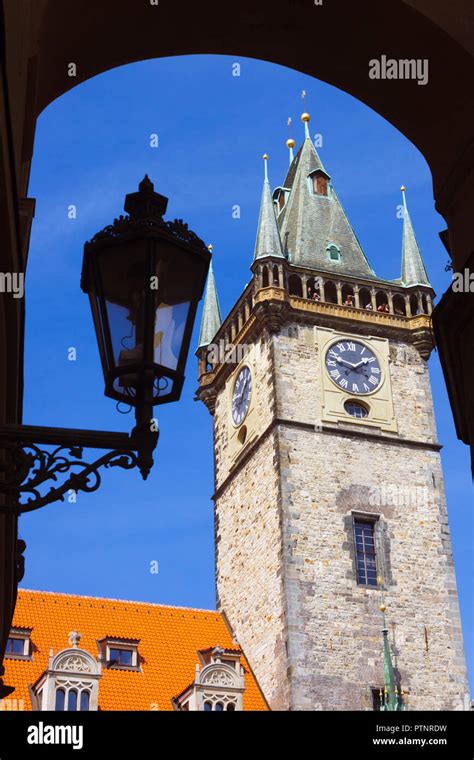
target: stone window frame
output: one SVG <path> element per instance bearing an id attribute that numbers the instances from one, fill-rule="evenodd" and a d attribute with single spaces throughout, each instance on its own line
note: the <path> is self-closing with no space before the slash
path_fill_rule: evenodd
<path id="1" fill-rule="evenodd" d="M 351 568 L 347 573 L 347 577 L 353 581 L 357 588 L 379 591 L 379 585 L 362 584 L 358 582 L 356 552 L 354 530 L 354 520 L 358 518 L 361 520 L 372 521 L 375 523 L 376 568 L 377 574 L 383 577 L 385 588 L 396 584 L 393 579 L 391 569 L 390 542 L 388 534 L 388 524 L 383 513 L 379 512 L 365 510 L 362 508 L 354 508 L 344 515 L 344 527 L 346 536 L 346 540 L 343 547 L 349 552 L 351 563 Z"/>
<path id="2" fill-rule="evenodd" d="M 72 677 L 65 678 L 57 677 L 55 681 L 54 692 L 55 712 L 86 712 L 80 709 L 82 693 L 87 693 L 89 698 L 88 703 L 88 713 L 90 709 L 94 684 L 92 680 L 76 678 Z M 57 694 L 60 689 L 65 692 L 64 704 L 65 706 L 63 710 L 58 710 L 56 707 Z M 69 694 L 71 691 L 75 691 L 77 695 L 76 700 L 76 710 L 69 710 L 68 706 L 69 698 Z"/>
<path id="3" fill-rule="evenodd" d="M 379 574 L 379 567 L 377 533 L 377 527 L 378 518 L 373 516 L 363 516 L 352 513 L 352 525 L 354 536 L 354 551 L 355 565 L 356 581 L 358 586 L 370 588 L 378 588 L 377 580 L 376 580 Z M 372 529 L 373 545 L 373 557 L 375 564 L 375 583 L 364 582 L 359 579 L 359 572 L 357 560 L 358 556 L 356 533 L 356 528 L 357 524 L 363 524 L 370 525 Z M 364 542 L 364 558 L 371 556 L 371 552 L 366 547 Z M 365 565 L 365 576 L 368 577 L 368 573 L 367 562 Z"/>

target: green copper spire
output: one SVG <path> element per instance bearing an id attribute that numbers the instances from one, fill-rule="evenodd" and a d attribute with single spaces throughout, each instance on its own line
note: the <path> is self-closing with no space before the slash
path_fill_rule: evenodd
<path id="1" fill-rule="evenodd" d="M 222 322 L 215 281 L 211 259 L 202 314 L 201 325 L 198 348 L 207 346 L 211 343 L 219 328 Z M 212 245 L 208 247 L 212 252 Z"/>
<path id="2" fill-rule="evenodd" d="M 358 276 L 367 279 L 375 279 L 375 274 L 372 270 L 342 207 L 336 193 L 309 134 L 309 126 L 310 115 L 305 111 L 301 117 L 305 127 L 305 140 L 291 164 L 283 186 L 289 190 L 287 202 L 277 217 L 280 231 L 284 254 L 292 264 L 340 275 Z"/>
<path id="3" fill-rule="evenodd" d="M 380 709 L 384 711 L 398 711 L 406 709 L 400 697 L 395 678 L 392 662 L 388 637 L 388 630 L 385 615 L 386 608 L 384 600 L 383 585 L 383 579 L 379 577 L 377 580 L 380 586 L 381 594 L 381 599 L 380 610 L 382 614 L 383 628 L 382 627 L 384 658 L 384 681 L 383 700 L 381 699 Z"/>
<path id="4" fill-rule="evenodd" d="M 263 156 L 264 161 L 265 173 L 257 235 L 254 253 L 254 261 L 270 256 L 284 258 L 278 225 L 276 219 L 274 207 L 268 178 L 267 165 L 268 155 Z"/>
<path id="5" fill-rule="evenodd" d="M 424 285 L 431 286 L 428 277 L 414 232 L 412 224 L 407 207 L 405 194 L 406 188 L 402 185 L 401 189 L 402 193 L 404 210 L 403 225 L 402 254 L 402 273 L 401 277 L 403 284 L 407 286 L 414 285 Z"/>

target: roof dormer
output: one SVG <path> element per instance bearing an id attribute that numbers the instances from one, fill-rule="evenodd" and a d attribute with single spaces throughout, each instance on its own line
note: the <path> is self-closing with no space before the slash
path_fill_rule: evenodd
<path id="1" fill-rule="evenodd" d="M 330 197 L 330 178 L 328 174 L 321 169 L 315 169 L 309 176 L 310 187 L 313 195 L 323 196 Z"/>
<path id="2" fill-rule="evenodd" d="M 173 700 L 174 705 L 177 710 L 192 711 L 243 711 L 243 695 L 245 688 L 245 680 L 244 669 L 240 662 L 241 650 L 227 650 L 217 646 L 211 649 L 203 650 L 198 652 L 202 668 L 196 662 L 195 678 L 192 684 Z"/>

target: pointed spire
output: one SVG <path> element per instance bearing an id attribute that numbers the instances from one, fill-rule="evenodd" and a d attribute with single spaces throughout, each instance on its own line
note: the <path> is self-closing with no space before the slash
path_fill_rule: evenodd
<path id="1" fill-rule="evenodd" d="M 392 662 L 388 637 L 388 630 L 385 616 L 386 606 L 384 601 L 383 584 L 383 579 L 379 576 L 376 581 L 380 587 L 381 595 L 381 603 L 379 608 L 382 615 L 383 626 L 382 630 L 384 655 L 384 698 L 379 709 L 386 711 L 397 711 L 405 709 L 399 696 Z"/>
<path id="2" fill-rule="evenodd" d="M 307 130 L 307 136 L 294 159 L 285 178 L 284 185 L 290 192 L 286 203 L 278 217 L 284 251 L 293 264 L 336 273 L 371 278 L 375 276 L 342 207 L 332 184 Z M 313 177 L 314 173 L 322 173 L 324 182 L 325 190 L 319 194 L 315 188 Z M 336 263 L 329 258 L 329 249 L 333 244 L 340 252 L 340 258 Z"/>
<path id="3" fill-rule="evenodd" d="M 402 273 L 401 278 L 404 285 L 408 286 L 417 284 L 430 286 L 429 280 L 415 235 L 409 213 L 407 207 L 405 194 L 407 189 L 402 184 L 401 188 L 404 208 L 403 225 L 402 254 Z"/>
<path id="4" fill-rule="evenodd" d="M 219 328 L 222 322 L 216 287 L 213 270 L 212 259 L 211 261 L 208 276 L 205 295 L 204 299 L 198 348 L 206 347 L 211 343 Z M 212 244 L 207 247 L 212 253 Z"/>
<path id="5" fill-rule="evenodd" d="M 268 157 L 265 153 L 263 157 L 264 161 L 265 173 L 257 234 L 254 255 L 254 261 L 269 256 L 274 256 L 284 258 L 278 225 L 276 218 L 268 177 L 267 165 Z"/>

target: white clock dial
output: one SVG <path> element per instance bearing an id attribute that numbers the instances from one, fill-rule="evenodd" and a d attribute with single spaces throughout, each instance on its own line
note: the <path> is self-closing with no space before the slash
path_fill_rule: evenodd
<path id="1" fill-rule="evenodd" d="M 250 370 L 246 365 L 240 371 L 235 382 L 232 399 L 232 420 L 236 426 L 240 425 L 246 417 L 250 404 L 252 389 L 252 376 Z"/>

